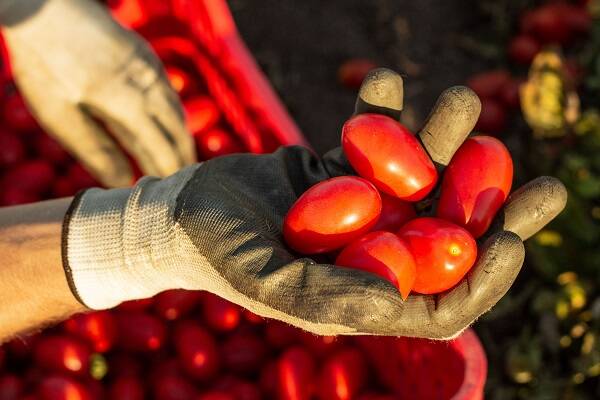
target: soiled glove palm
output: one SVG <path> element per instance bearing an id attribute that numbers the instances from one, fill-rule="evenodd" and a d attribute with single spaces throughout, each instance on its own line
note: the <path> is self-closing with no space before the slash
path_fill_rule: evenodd
<path id="1" fill-rule="evenodd" d="M 28 104 L 42 126 L 71 152 L 105 185 L 111 187 L 129 186 L 133 180 L 133 173 L 125 155 L 97 121 L 102 121 L 125 149 L 137 160 L 144 173 L 164 177 L 195 161 L 193 142 L 185 127 L 182 108 L 176 95 L 170 86 L 159 60 L 138 35 L 121 27 L 96 0 L 0 0 L 0 22 L 9 52 L 15 81 Z"/>
<path id="2" fill-rule="evenodd" d="M 411 295 L 405 302 L 390 283 L 365 272 L 318 263 L 309 258 L 299 258 L 286 248 L 281 233 L 283 218 L 296 199 L 313 184 L 336 175 L 351 173 L 338 148 L 320 160 L 309 151 L 299 147 L 288 147 L 269 155 L 231 155 L 189 167 L 166 179 L 144 178 L 131 190 L 89 190 L 75 200 L 66 221 L 64 234 L 65 264 L 72 288 L 82 302 L 92 308 L 109 308 L 124 300 L 147 297 L 166 289 L 179 288 L 207 290 L 243 306 L 260 315 L 282 320 L 317 334 L 372 334 L 443 338 L 454 337 L 498 301 L 512 284 L 522 265 L 524 254 L 522 241 L 556 215 L 564 205 L 565 195 L 563 186 L 553 178 L 539 178 L 512 196 L 496 223 L 498 227 L 480 247 L 478 261 L 466 278 L 451 291 L 437 296 Z M 433 159 L 442 168 L 472 128 L 479 110 L 479 100 L 468 88 L 453 88 L 443 93 L 420 136 Z M 400 77 L 388 70 L 377 70 L 362 85 L 356 112 L 381 111 L 396 117 L 401 109 L 402 85 Z"/>

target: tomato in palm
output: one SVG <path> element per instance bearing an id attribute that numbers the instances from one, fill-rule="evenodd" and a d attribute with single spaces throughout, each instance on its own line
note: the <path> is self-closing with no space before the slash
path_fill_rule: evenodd
<path id="1" fill-rule="evenodd" d="M 496 213 L 507 198 L 512 184 L 513 166 L 509 152 L 499 140 L 488 136 L 478 136 L 469 139 L 461 146 L 454 156 L 445 172 L 442 184 L 441 195 L 437 210 L 437 216 L 455 223 L 466 228 L 475 238 L 480 237 L 489 227 Z"/>
<path id="2" fill-rule="evenodd" d="M 386 193 L 408 201 L 417 201 L 422 199 L 431 191 L 437 180 L 437 172 L 433 163 L 422 146 L 413 134 L 400 123 L 386 116 L 375 114 L 360 114 L 349 119 L 344 125 L 342 132 L 342 147 L 349 162 L 359 175 L 373 183 L 377 188 Z"/>
<path id="3" fill-rule="evenodd" d="M 301 253 L 308 254 L 322 253 L 334 250 L 360 237 L 374 226 L 381 212 L 381 198 L 376 188 L 368 181 L 359 177 L 347 176 L 342 176 L 323 181 L 313 186 L 300 197 L 289 210 L 284 220 L 283 235 L 288 245 L 293 249 Z"/>
<path id="4" fill-rule="evenodd" d="M 408 202 L 399 199 L 382 193 L 381 195 L 382 203 L 382 209 L 381 214 L 376 224 L 372 230 L 375 231 L 382 231 L 395 232 L 403 226 L 407 222 L 412 219 L 416 218 L 416 213 L 412 204 Z"/>
<path id="5" fill-rule="evenodd" d="M 427 218 L 418 218 L 407 223 L 398 233 L 399 237 L 405 240 L 416 262 L 416 279 L 412 290 L 422 294 L 429 294 L 438 293 L 450 288 L 459 282 L 474 264 L 477 254 L 477 248 L 476 243 L 470 233 L 461 227 L 444 220 L 426 217 Z"/>
<path id="6" fill-rule="evenodd" d="M 415 282 L 416 276 L 416 263 L 406 243 L 396 235 L 390 232 L 374 231 L 351 243 L 340 253 L 336 260 L 336 265 L 354 268 L 375 274 L 389 281 L 397 287 L 404 299 L 408 296 Z"/>

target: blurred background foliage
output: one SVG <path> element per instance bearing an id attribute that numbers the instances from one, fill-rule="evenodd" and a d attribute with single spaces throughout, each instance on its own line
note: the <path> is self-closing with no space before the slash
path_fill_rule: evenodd
<path id="1" fill-rule="evenodd" d="M 552 223 L 526 243 L 527 257 L 526 264 L 514 287 L 496 307 L 476 324 L 476 329 L 486 347 L 490 368 L 486 391 L 489 399 L 600 399 L 600 88 L 600 1 L 591 1 L 587 4 L 594 18 L 588 38 L 560 50 L 566 59 L 575 60 L 582 70 L 582 81 L 575 87 L 580 103 L 580 115 L 554 138 L 534 137 L 534 127 L 527 125 L 521 111 L 514 114 L 507 130 L 511 132 L 507 142 L 519 148 L 516 163 L 518 184 L 540 175 L 558 176 L 568 188 L 569 198 L 565 211 Z M 484 1 L 479 6 L 481 14 L 489 23 L 478 40 L 468 44 L 481 57 L 486 58 L 495 66 L 506 66 L 513 75 L 524 76 L 532 72 L 508 63 L 504 50 L 507 42 L 518 28 L 518 21 L 524 12 L 548 2 L 506 1 Z M 564 92 L 555 95 L 564 97 Z"/>

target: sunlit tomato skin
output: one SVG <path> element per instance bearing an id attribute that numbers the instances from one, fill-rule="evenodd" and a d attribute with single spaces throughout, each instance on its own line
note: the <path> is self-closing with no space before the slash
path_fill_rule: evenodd
<path id="1" fill-rule="evenodd" d="M 374 231 L 382 231 L 395 232 L 403 226 L 407 222 L 412 219 L 416 218 L 416 213 L 412 204 L 408 202 L 399 199 L 382 193 L 381 195 L 382 203 L 382 210 L 379 218 L 376 224 L 372 229 Z"/>
<path id="2" fill-rule="evenodd" d="M 480 73 L 473 76 L 467 81 L 467 86 L 475 92 L 479 98 L 493 98 L 497 97 L 502 87 L 509 82 L 511 78 L 507 70 L 499 69 L 501 70 L 493 70 Z"/>
<path id="3" fill-rule="evenodd" d="M 381 198 L 376 188 L 368 181 L 359 177 L 347 176 L 342 176 L 323 181 L 308 189 L 293 205 L 284 219 L 283 234 L 287 244 L 293 249 L 301 253 L 308 254 L 322 253 L 334 250 L 360 237 L 374 226 L 381 212 Z"/>
<path id="4" fill-rule="evenodd" d="M 88 372 L 91 353 L 85 344 L 76 339 L 66 336 L 48 336 L 40 338 L 36 345 L 34 352 L 34 357 L 36 364 L 48 371 L 78 375 L 84 375 Z"/>
<path id="5" fill-rule="evenodd" d="M 459 226 L 444 220 L 426 217 L 427 218 L 418 218 L 407 223 L 398 233 L 399 237 L 405 240 L 415 260 L 417 276 L 413 287 L 414 291 L 423 294 L 432 294 L 444 291 L 452 287 L 459 282 L 474 264 L 477 254 L 476 242 L 469 232 Z"/>
<path id="6" fill-rule="evenodd" d="M 495 215 L 506 199 L 511 189 L 513 174 L 513 166 L 511 157 L 505 146 L 497 139 L 487 136 L 478 136 L 469 139 L 459 148 L 445 171 L 437 213 L 438 217 L 451 221 L 466 228 L 476 238 L 480 237 L 489 227 Z"/>
<path id="7" fill-rule="evenodd" d="M 192 311 L 199 303 L 202 296 L 202 292 L 196 291 L 192 291 L 181 289 L 173 289 L 158 294 L 154 299 L 154 311 L 165 320 L 174 320 L 178 319 Z"/>
<path id="8" fill-rule="evenodd" d="M 407 201 L 417 201 L 422 199 L 431 191 L 437 180 L 437 172 L 433 163 L 415 136 L 406 128 L 398 122 L 389 117 L 377 114 L 360 114 L 349 119 L 344 125 L 342 131 L 342 144 L 343 150 L 349 162 L 359 175 L 373 183 L 377 188 L 386 193 Z"/>
<path id="9" fill-rule="evenodd" d="M 161 348 L 164 344 L 166 340 L 166 328 L 162 321 L 158 317 L 140 312 L 119 312 L 116 316 L 118 331 L 118 344 L 125 350 L 141 352 L 155 351 Z"/>
<path id="10" fill-rule="evenodd" d="M 192 321 L 181 321 L 174 330 L 174 341 L 180 365 L 187 375 L 193 379 L 202 380 L 210 380 L 217 374 L 221 364 L 220 357 L 215 340 L 201 325 Z"/>
<path id="11" fill-rule="evenodd" d="M 195 135 L 197 147 L 199 155 L 202 159 L 210 159 L 229 154 L 238 153 L 244 151 L 242 146 L 232 135 L 232 134 L 221 128 L 214 128 Z"/>
<path id="12" fill-rule="evenodd" d="M 88 342 L 96 352 L 106 352 L 112 347 L 116 340 L 116 322 L 112 313 L 108 311 L 96 311 L 96 312 L 84 314 L 79 314 L 64 322 L 65 331 Z"/>
<path id="13" fill-rule="evenodd" d="M 276 384 L 277 398 L 283 400 L 309 400 L 312 396 L 314 388 L 314 377 L 315 363 L 310 353 L 301 347 L 291 347 L 281 355 L 276 365 Z"/>
<path id="14" fill-rule="evenodd" d="M 81 383 L 69 377 L 56 375 L 44 378 L 39 384 L 36 394 L 38 399 L 43 400 L 92 400 L 93 397 L 90 391 Z"/>
<path id="15" fill-rule="evenodd" d="M 381 231 L 374 231 L 351 243 L 339 254 L 335 262 L 336 265 L 358 269 L 375 274 L 391 282 L 400 292 L 404 300 L 408 296 L 415 282 L 416 276 L 416 264 L 408 246 L 403 240 L 393 233 Z"/>
<path id="16" fill-rule="evenodd" d="M 215 295 L 210 293 L 203 293 L 202 306 L 204 317 L 204 321 L 208 327 L 218 332 L 225 332 L 234 330 L 239 326 L 241 318 L 241 310 L 239 306 Z"/>
<path id="17" fill-rule="evenodd" d="M 377 67 L 377 65 L 372 61 L 368 59 L 361 59 L 357 58 L 348 60 L 341 65 L 338 70 L 338 79 L 341 84 L 350 89 L 358 89 L 361 85 L 368 72 Z"/>
<path id="18" fill-rule="evenodd" d="M 355 398 L 366 383 L 367 375 L 367 361 L 359 350 L 352 348 L 346 348 L 338 352 L 326 360 L 319 377 L 319 399 L 324 400 L 350 400 Z"/>

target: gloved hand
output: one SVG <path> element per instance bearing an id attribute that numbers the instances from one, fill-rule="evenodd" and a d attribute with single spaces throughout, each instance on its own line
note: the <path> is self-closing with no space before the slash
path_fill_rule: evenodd
<path id="1" fill-rule="evenodd" d="M 0 20 L 8 49 L 15 80 L 28 105 L 44 129 L 80 160 L 99 181 L 110 187 L 129 186 L 133 181 L 133 174 L 127 158 L 112 139 L 94 118 L 104 123 L 122 146 L 136 159 L 144 173 L 159 176 L 166 176 L 195 161 L 195 152 L 193 142 L 185 127 L 182 106 L 170 85 L 159 60 L 142 38 L 120 26 L 97 1 L 89 0 L 0 0 Z"/>
<path id="2" fill-rule="evenodd" d="M 165 179 L 145 177 L 133 189 L 89 190 L 75 199 L 66 218 L 63 235 L 64 263 L 72 290 L 84 304 L 95 309 L 109 308 L 125 300 L 148 297 L 166 289 L 179 288 L 207 290 L 263 316 L 278 319 L 321 335 L 352 334 L 396 335 L 435 338 L 451 338 L 459 333 L 496 303 L 511 286 L 522 265 L 525 250 L 522 242 L 552 219 L 564 206 L 567 192 L 555 178 L 538 178 L 514 193 L 497 219 L 495 230 L 480 247 L 478 261 L 466 278 L 450 292 L 433 296 L 412 294 L 406 302 L 390 283 L 366 272 L 317 263 L 309 258 L 299 258 L 286 248 L 281 233 L 283 218 L 296 199 L 313 184 L 339 174 L 352 173 L 338 148 L 320 160 L 308 150 L 300 147 L 287 147 L 268 155 L 239 154 L 222 157 L 186 168 Z M 434 161 L 443 168 L 475 124 L 480 108 L 479 100 L 469 88 L 455 86 L 442 94 L 420 136 Z M 378 111 L 397 117 L 402 106 L 402 79 L 389 70 L 376 70 L 365 80 L 357 102 L 357 112 Z"/>

